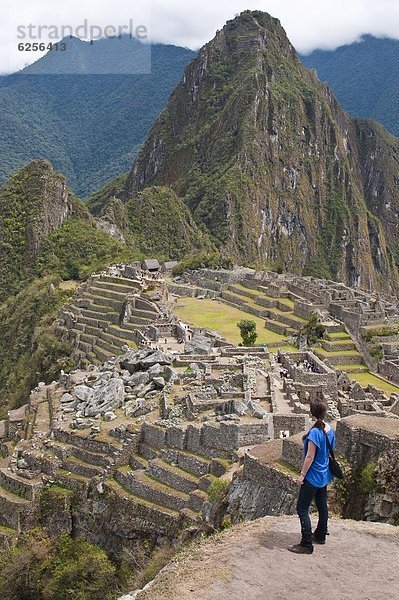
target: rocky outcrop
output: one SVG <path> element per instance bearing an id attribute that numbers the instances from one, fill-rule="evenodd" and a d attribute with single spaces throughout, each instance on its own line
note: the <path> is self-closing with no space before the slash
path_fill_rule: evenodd
<path id="1" fill-rule="evenodd" d="M 399 285 L 398 272 L 394 257 L 398 219 L 395 211 L 398 201 L 396 142 L 383 128 L 366 123 L 352 121 L 341 108 L 328 87 L 302 65 L 279 22 L 265 13 L 245 11 L 219 31 L 214 39 L 202 48 L 197 57 L 186 69 L 183 79 L 153 127 L 129 174 L 124 193 L 126 199 L 149 186 L 164 185 L 171 187 L 189 206 L 197 222 L 206 227 L 223 251 L 236 259 L 279 265 L 290 270 L 336 279 L 359 287 L 397 290 Z M 384 217 L 388 210 L 390 218 L 387 224 Z"/>

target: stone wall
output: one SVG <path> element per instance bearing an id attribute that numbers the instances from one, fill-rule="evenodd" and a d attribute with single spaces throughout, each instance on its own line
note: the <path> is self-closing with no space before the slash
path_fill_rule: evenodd
<path id="1" fill-rule="evenodd" d="M 250 520 L 269 515 L 290 514 L 295 514 L 295 509 L 298 493 L 298 489 L 292 476 L 281 471 L 269 464 L 264 464 L 247 453 L 244 458 L 244 464 L 242 472 L 233 480 L 228 494 L 229 510 L 233 521 Z"/>
<path id="2" fill-rule="evenodd" d="M 234 457 L 239 447 L 255 445 L 266 441 L 271 438 L 274 416 L 270 414 L 258 422 L 250 423 L 239 423 L 223 421 L 218 424 L 213 424 L 191 425 L 182 427 L 174 426 L 164 427 L 145 423 L 143 427 L 142 441 L 149 446 L 159 449 L 178 449 L 185 450 L 211 458 L 227 458 Z M 291 427 L 298 428 L 303 421 L 294 414 L 290 423 Z"/>
<path id="3" fill-rule="evenodd" d="M 379 371 L 381 375 L 387 378 L 391 378 L 394 382 L 399 384 L 399 364 L 392 361 L 382 360 L 379 364 Z"/>
<path id="4" fill-rule="evenodd" d="M 395 418 L 363 415 L 354 415 L 338 421 L 336 433 L 337 437 L 337 441 L 336 452 L 342 456 L 354 465 L 365 464 L 371 461 L 375 461 L 383 454 L 388 452 L 397 445 L 397 434 L 399 430 L 399 420 Z"/>
<path id="5" fill-rule="evenodd" d="M 273 422 L 274 438 L 279 438 L 280 431 L 289 431 L 290 436 L 306 431 L 309 421 L 308 415 L 300 414 L 273 414 Z"/>

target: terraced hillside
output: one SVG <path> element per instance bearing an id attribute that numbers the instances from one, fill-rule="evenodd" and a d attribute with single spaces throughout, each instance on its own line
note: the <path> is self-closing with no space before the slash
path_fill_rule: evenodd
<path id="1" fill-rule="evenodd" d="M 328 360 L 331 365 L 338 369 L 342 370 L 351 375 L 357 373 L 368 373 L 368 368 L 365 364 L 363 359 L 351 337 L 341 325 L 340 330 L 330 331 L 326 331 L 324 338 L 320 342 L 320 347 L 315 348 L 315 354 L 323 360 Z"/>
<path id="2" fill-rule="evenodd" d="M 94 363 L 102 362 L 121 353 L 121 349 L 124 344 L 136 348 L 137 333 L 159 317 L 159 310 L 156 304 L 148 300 L 140 295 L 143 286 L 140 281 L 126 278 L 102 275 L 91 277 L 88 281 L 81 285 L 71 304 L 64 309 L 61 314 L 61 323 L 65 333 L 79 351 L 83 357 Z M 124 303 L 129 295 L 132 308 L 132 313 L 127 322 L 121 322 L 121 315 Z"/>
<path id="3" fill-rule="evenodd" d="M 266 343 L 269 348 L 280 348 L 291 349 L 290 337 L 296 335 L 307 322 L 312 313 L 318 308 L 307 299 L 288 289 L 284 292 L 276 286 L 249 278 L 226 286 L 209 281 L 201 275 L 198 282 L 199 287 L 173 284 L 173 292 L 183 291 L 193 296 L 205 296 L 209 284 L 215 289 L 209 290 L 221 302 L 237 312 L 231 315 L 218 308 L 219 302 L 191 298 L 179 300 L 175 312 L 182 320 L 186 319 L 194 325 L 217 330 L 228 339 L 235 334 L 234 342 L 238 344 L 238 336 L 235 331 L 237 322 L 245 312 L 252 315 L 258 327 L 258 343 Z M 324 337 L 313 350 L 317 356 L 337 369 L 345 372 L 365 387 L 370 384 L 389 394 L 399 392 L 399 387 L 370 372 L 357 345 L 342 323 L 332 319 L 322 324 L 326 327 Z M 397 343 L 397 335 L 392 338 L 386 338 L 387 350 L 391 349 L 390 359 Z M 381 332 L 383 324 L 375 329 Z"/>
<path id="4" fill-rule="evenodd" d="M 275 297 L 268 295 L 268 288 L 259 284 L 245 281 L 244 283 L 229 285 L 227 290 L 223 290 L 221 296 L 223 302 L 233 305 L 238 305 L 248 312 L 257 316 L 264 318 L 266 328 L 287 337 L 296 334 L 306 322 L 306 319 L 295 314 L 295 302 L 293 294 Z"/>

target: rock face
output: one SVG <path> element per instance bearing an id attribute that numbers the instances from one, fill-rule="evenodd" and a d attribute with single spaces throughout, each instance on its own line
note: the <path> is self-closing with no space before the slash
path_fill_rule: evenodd
<path id="1" fill-rule="evenodd" d="M 86 401 L 86 404 L 84 410 L 84 415 L 88 417 L 96 416 L 98 414 L 105 413 L 121 407 L 124 400 L 124 385 L 122 379 L 114 378 L 91 389 L 91 393 Z"/>
<path id="2" fill-rule="evenodd" d="M 341 280 L 348 284 L 371 289 L 398 289 L 398 271 L 395 259 L 397 248 L 399 190 L 396 177 L 399 164 L 399 142 L 378 125 L 363 121 L 353 121 L 341 108 L 328 87 L 302 65 L 279 22 L 265 13 L 246 11 L 225 26 L 186 69 L 183 79 L 153 127 L 129 174 L 124 193 L 126 199 L 149 186 L 166 185 L 172 188 L 189 206 L 197 222 L 206 227 L 223 251 L 236 259 L 281 266 L 293 271 Z"/>

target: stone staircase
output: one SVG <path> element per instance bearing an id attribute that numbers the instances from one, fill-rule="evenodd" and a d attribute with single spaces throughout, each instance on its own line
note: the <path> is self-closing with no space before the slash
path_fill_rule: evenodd
<path id="1" fill-rule="evenodd" d="M 208 499 L 207 491 L 212 481 L 224 474 L 231 464 L 227 459 L 208 456 L 179 447 L 165 447 L 166 431 L 153 425 L 145 427 L 143 436 L 137 452 L 130 454 L 129 464 L 121 466 L 115 470 L 113 479 L 109 483 L 113 489 L 125 494 L 126 498 L 140 506 L 150 508 L 153 515 L 166 514 L 177 520 L 185 519 L 192 522 L 201 520 L 202 506 Z M 182 441 L 185 434 L 183 430 L 178 435 Z"/>
<path id="2" fill-rule="evenodd" d="M 136 348 L 137 331 L 142 330 L 158 317 L 159 311 L 155 304 L 140 295 L 142 287 L 142 282 L 121 277 L 104 276 L 93 276 L 79 287 L 79 292 L 68 307 L 63 310 L 60 316 L 62 325 L 67 329 L 68 338 L 79 351 L 93 363 L 101 363 L 121 353 L 123 344 Z M 132 302 L 132 314 L 128 322 L 120 324 L 120 317 L 123 306 L 128 294 L 133 295 Z"/>
<path id="3" fill-rule="evenodd" d="M 67 489 L 87 489 L 94 477 L 104 480 L 113 475 L 116 468 L 127 461 L 130 451 L 117 439 L 110 441 L 93 440 L 77 434 L 73 434 L 61 429 L 54 429 L 54 439 L 48 447 L 49 453 L 48 457 L 53 467 L 53 476 L 56 482 Z M 138 441 L 138 435 L 136 441 L 132 440 L 131 448 L 136 448 Z"/>

